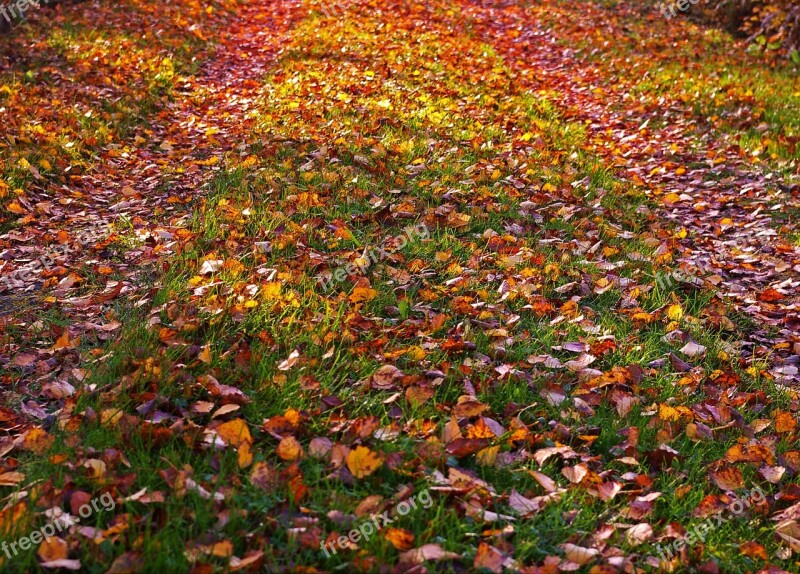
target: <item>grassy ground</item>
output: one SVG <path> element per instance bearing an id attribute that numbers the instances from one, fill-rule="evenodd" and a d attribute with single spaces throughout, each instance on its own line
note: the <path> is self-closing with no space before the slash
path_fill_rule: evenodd
<path id="1" fill-rule="evenodd" d="M 196 71 L 198 62 L 208 56 L 203 30 L 214 20 L 214 10 L 224 8 L 219 2 L 204 7 L 194 2 L 154 7 L 135 2 L 115 2 L 98 8 L 87 6 L 55 7 L 27 12 L 27 20 L 17 24 L 12 34 L 1 37 L 4 64 L 0 78 L 0 103 L 8 136 L 0 144 L 0 197 L 4 205 L 0 227 L 5 231 L 15 225 L 14 216 L 25 215 L 28 204 L 43 200 L 42 196 L 31 190 L 51 185 L 74 186 L 100 168 L 98 155 L 101 151 L 116 150 L 115 158 L 128 152 L 133 129 L 146 130 L 154 116 L 168 104 L 177 80 Z M 150 26 L 160 28 L 160 34 L 138 34 L 134 32 Z M 194 34 L 187 29 L 194 23 Z"/>
<path id="2" fill-rule="evenodd" d="M 680 233 L 660 222 L 643 192 L 588 149 L 585 126 L 567 119 L 552 94 L 520 89 L 516 70 L 476 36 L 457 4 L 435 3 L 345 12 L 334 18 L 314 12 L 296 28 L 264 85 L 256 129 L 211 181 L 159 284 L 153 305 L 134 309 L 119 302 L 114 311 L 125 328 L 75 399 L 68 399 L 44 437 L 19 456 L 32 506 L 7 506 L 3 522 L 16 513 L 12 539 L 45 523 L 36 512 L 65 492 L 114 493 L 114 511 L 97 513 L 70 536 L 70 554 L 88 572 L 104 572 L 115 559 L 147 572 L 228 571 L 249 559 L 266 571 L 410 571 L 423 560 L 411 550 L 428 544 L 429 568 L 444 572 L 508 568 L 580 568 L 602 573 L 631 563 L 646 571 L 659 569 L 657 546 L 757 486 L 768 496 L 791 490 L 800 461 L 795 426 L 782 423 L 781 412 L 796 419 L 796 393 L 765 377 L 764 363 L 739 361 L 726 346 L 752 327 L 711 293 L 676 281 L 657 281 L 675 266 L 658 248 Z M 680 96 L 703 95 L 698 114 L 726 116 L 718 94 L 755 99 L 775 132 L 768 141 L 729 121 L 724 128 L 779 162 L 795 158 L 782 139 L 796 137 L 796 119 L 780 95 L 796 89 L 790 72 L 758 71 L 745 90 L 734 66 L 719 81 L 709 78 L 710 66 L 664 66 L 636 88 L 653 99 L 680 77 Z M 789 569 L 764 502 L 716 528 L 672 562 L 677 572 L 716 562 L 723 572 L 750 572 L 774 563 Z M 320 545 L 335 540 L 380 508 L 396 520 L 377 536 L 328 557 Z M 379 261 L 327 287 L 324 279 L 380 248 Z M 41 559 L 32 550 L 2 564 L 4 571 L 35 571 Z M 428 491 L 431 503 L 400 516 L 397 503 Z M 360 472 L 354 460 L 365 446 L 382 465 Z M 788 474 L 773 485 L 763 476 L 778 460 Z M 679 351 L 690 340 L 706 348 L 702 355 Z M 408 225 L 422 231 L 397 246 Z M 539 507 L 526 513 L 515 491 Z"/>

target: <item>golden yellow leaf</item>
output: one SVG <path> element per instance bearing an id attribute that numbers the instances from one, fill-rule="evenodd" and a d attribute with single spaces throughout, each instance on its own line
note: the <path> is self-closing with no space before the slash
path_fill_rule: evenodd
<path id="1" fill-rule="evenodd" d="M 358 446 L 347 455 L 346 463 L 349 470 L 356 478 L 363 478 L 370 475 L 383 465 L 383 460 L 375 453 L 368 448 L 363 446 Z"/>
<path id="2" fill-rule="evenodd" d="M 682 308 L 680 304 L 672 304 L 667 307 L 666 314 L 669 319 L 673 321 L 679 321 L 683 316 L 683 312 Z"/>
<path id="3" fill-rule="evenodd" d="M 13 213 L 18 214 L 25 214 L 26 210 L 19 205 L 20 204 L 16 202 L 12 202 L 6 206 L 7 210 Z"/>
<path id="4" fill-rule="evenodd" d="M 224 423 L 216 428 L 216 432 L 223 438 L 227 444 L 234 447 L 238 447 L 243 444 L 252 444 L 252 437 L 245 421 L 237 418 Z"/>
<path id="5" fill-rule="evenodd" d="M 250 448 L 250 443 L 246 442 L 241 445 L 237 451 L 237 461 L 239 464 L 239 468 L 246 468 L 252 464 L 253 464 L 253 452 Z"/>
<path id="6" fill-rule="evenodd" d="M 198 353 L 198 360 L 206 364 L 210 364 L 212 359 L 210 345 L 204 345 L 201 349 L 200 353 Z"/>
<path id="7" fill-rule="evenodd" d="M 373 300 L 377 295 L 377 290 L 365 287 L 356 287 L 350 295 L 349 300 L 353 303 L 367 302 Z"/>
<path id="8" fill-rule="evenodd" d="M 51 445 L 54 439 L 43 428 L 34 428 L 26 433 L 23 443 L 25 449 L 39 455 L 43 454 Z"/>

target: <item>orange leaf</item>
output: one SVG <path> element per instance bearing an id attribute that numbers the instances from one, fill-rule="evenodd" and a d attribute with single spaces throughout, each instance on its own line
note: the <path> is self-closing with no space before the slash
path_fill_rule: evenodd
<path id="1" fill-rule="evenodd" d="M 759 558 L 765 561 L 769 560 L 768 559 L 768 555 L 764 546 L 758 543 L 753 541 L 749 541 L 742 544 L 739 549 L 741 554 L 754 558 Z"/>
<path id="2" fill-rule="evenodd" d="M 780 433 L 791 432 L 795 430 L 797 426 L 797 420 L 791 413 L 778 410 L 775 414 L 775 419 L 776 431 Z"/>
<path id="3" fill-rule="evenodd" d="M 68 545 L 65 539 L 55 537 L 51 537 L 45 539 L 40 545 L 37 551 L 37 554 L 41 561 L 45 562 L 66 559 L 68 555 Z"/>
<path id="4" fill-rule="evenodd" d="M 398 550 L 408 550 L 413 547 L 414 535 L 410 532 L 404 529 L 389 527 L 385 532 L 384 537 Z"/>
<path id="5" fill-rule="evenodd" d="M 782 300 L 787 297 L 776 290 L 772 288 L 768 288 L 763 291 L 758 295 L 758 299 L 763 302 L 774 303 Z"/>
<path id="6" fill-rule="evenodd" d="M 277 448 L 277 453 L 280 458 L 286 461 L 291 461 L 299 459 L 303 456 L 303 448 L 294 436 L 287 436 L 281 440 Z"/>

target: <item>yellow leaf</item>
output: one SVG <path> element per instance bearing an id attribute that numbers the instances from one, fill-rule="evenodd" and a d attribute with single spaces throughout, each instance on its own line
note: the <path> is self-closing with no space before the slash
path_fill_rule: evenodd
<path id="1" fill-rule="evenodd" d="M 346 461 L 347 467 L 356 478 L 363 478 L 370 475 L 383 465 L 383 460 L 375 453 L 368 448 L 363 446 L 359 446 L 349 452 Z"/>
<path id="2" fill-rule="evenodd" d="M 252 437 L 245 421 L 237 418 L 222 424 L 215 429 L 218 434 L 228 444 L 234 447 L 238 447 L 243 444 L 252 444 Z"/>
<path id="3" fill-rule="evenodd" d="M 212 359 L 210 345 L 204 345 L 201 349 L 200 353 L 198 355 L 198 360 L 206 364 L 210 364 Z"/>
<path id="4" fill-rule="evenodd" d="M 353 303 L 367 302 L 373 300 L 377 295 L 377 290 L 365 287 L 356 287 L 350 295 L 349 300 Z"/>
<path id="5" fill-rule="evenodd" d="M 500 447 L 498 446 L 492 446 L 483 449 L 477 453 L 476 457 L 477 463 L 483 466 L 493 466 L 499 453 Z"/>
<path id="6" fill-rule="evenodd" d="M 281 282 L 269 282 L 264 284 L 262 288 L 262 295 L 264 299 L 269 300 L 279 300 L 281 297 Z"/>
<path id="7" fill-rule="evenodd" d="M 44 429 L 38 428 L 34 428 L 26 433 L 23 443 L 23 447 L 27 450 L 39 455 L 40 455 L 49 449 L 54 439 Z"/>
<path id="8" fill-rule="evenodd" d="M 243 443 L 238 449 L 237 455 L 238 457 L 238 464 L 239 468 L 245 468 L 252 464 L 253 460 L 253 454 L 249 443 Z"/>
<path id="9" fill-rule="evenodd" d="M 208 166 L 212 166 L 219 162 L 219 157 L 217 156 L 212 156 L 205 160 L 194 161 L 197 165 Z"/>
<path id="10" fill-rule="evenodd" d="M 426 355 L 426 351 L 418 346 L 412 346 L 407 349 L 406 353 L 411 359 L 419 361 L 425 359 Z"/>
<path id="11" fill-rule="evenodd" d="M 693 412 L 686 407 L 682 406 L 674 407 L 664 404 L 659 404 L 659 418 L 666 421 L 677 421 L 684 417 L 690 420 L 693 418 Z"/>
<path id="12" fill-rule="evenodd" d="M 666 314 L 669 319 L 673 321 L 679 321 L 683 316 L 683 312 L 682 308 L 680 304 L 673 304 L 669 305 L 666 311 Z"/>
<path id="13" fill-rule="evenodd" d="M 7 205 L 7 210 L 11 212 L 17 214 L 24 214 L 26 213 L 25 209 L 20 206 L 17 202 L 11 202 L 11 203 Z"/>

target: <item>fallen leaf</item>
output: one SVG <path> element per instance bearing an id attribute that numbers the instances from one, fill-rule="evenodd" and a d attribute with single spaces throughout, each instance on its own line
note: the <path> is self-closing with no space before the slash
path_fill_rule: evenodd
<path id="1" fill-rule="evenodd" d="M 346 464 L 353 476 L 360 479 L 370 475 L 383 465 L 383 460 L 375 453 L 368 448 L 363 446 L 358 446 L 347 455 Z"/>

